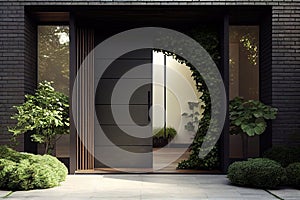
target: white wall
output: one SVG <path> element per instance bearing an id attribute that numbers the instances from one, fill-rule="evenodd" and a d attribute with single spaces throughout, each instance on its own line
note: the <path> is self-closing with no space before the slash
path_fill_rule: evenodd
<path id="1" fill-rule="evenodd" d="M 189 120 L 188 118 L 181 116 L 183 112 L 191 113 L 188 106 L 188 102 L 198 102 L 201 95 L 196 89 L 195 82 L 191 76 L 192 73 L 186 65 L 178 63 L 177 61 L 170 56 L 167 56 L 166 61 L 166 85 L 167 89 L 166 96 L 166 102 L 167 106 L 166 113 L 166 119 L 167 127 L 174 127 L 177 131 L 177 135 L 172 143 L 191 143 L 193 139 L 194 132 L 189 131 L 185 130 L 184 126 Z M 163 90 L 164 70 L 163 65 L 164 61 L 163 57 L 163 53 L 153 52 L 153 106 L 153 127 L 163 127 L 164 116 L 163 109 L 164 95 Z M 200 114 L 204 111 L 199 109 Z"/>

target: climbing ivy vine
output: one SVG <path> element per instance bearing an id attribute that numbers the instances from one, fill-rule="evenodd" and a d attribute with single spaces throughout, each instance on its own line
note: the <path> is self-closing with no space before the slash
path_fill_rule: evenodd
<path id="1" fill-rule="evenodd" d="M 219 167 L 219 154 L 218 145 L 215 145 L 208 155 L 203 159 L 199 158 L 199 152 L 202 151 L 201 146 L 203 142 L 209 127 L 211 119 L 211 101 L 209 92 L 207 87 L 203 78 L 197 69 L 193 65 L 177 54 L 161 50 L 158 50 L 169 56 L 171 56 L 175 59 L 180 63 L 184 64 L 189 67 L 192 72 L 192 76 L 196 84 L 196 87 L 199 93 L 203 93 L 202 94 L 199 100 L 205 104 L 201 104 L 201 108 L 204 109 L 203 116 L 198 124 L 197 131 L 194 138 L 193 142 L 190 147 L 191 152 L 189 158 L 180 162 L 177 168 L 182 169 L 214 169 Z M 214 27 L 199 27 L 185 33 L 201 44 L 204 49 L 208 52 L 218 67 L 220 61 L 219 42 L 218 33 L 218 29 Z M 205 140 L 214 140 L 213 136 L 208 136 Z"/>

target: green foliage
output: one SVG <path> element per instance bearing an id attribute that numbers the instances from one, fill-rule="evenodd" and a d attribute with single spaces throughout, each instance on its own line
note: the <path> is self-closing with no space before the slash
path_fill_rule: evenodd
<path id="1" fill-rule="evenodd" d="M 17 190 L 24 190 L 37 189 L 48 188 L 58 186 L 61 181 L 64 181 L 68 172 L 66 167 L 56 158 L 49 155 L 37 155 L 26 153 L 20 153 L 13 150 L 4 146 L 0 146 L 0 152 L 5 154 L 0 154 L 0 189 Z"/>
<path id="2" fill-rule="evenodd" d="M 57 173 L 58 181 L 60 182 L 65 180 L 66 176 L 67 172 L 68 173 L 67 169 L 64 164 L 60 162 L 57 158 L 50 155 L 36 155 L 25 153 L 21 153 L 28 155 L 28 159 L 30 163 L 47 163 L 47 167 L 48 165 L 56 175 Z"/>
<path id="3" fill-rule="evenodd" d="M 219 154 L 218 145 L 215 145 L 209 154 L 203 159 L 199 158 L 199 153 L 202 151 L 206 152 L 206 149 L 202 149 L 200 148 L 203 142 L 208 130 L 211 120 L 211 101 L 209 92 L 205 82 L 203 78 L 199 72 L 194 66 L 187 62 L 179 56 L 174 55 L 175 58 L 188 66 L 192 72 L 192 76 L 196 84 L 197 91 L 202 94 L 199 100 L 205 104 L 200 106 L 204 111 L 201 119 L 196 128 L 197 132 L 196 133 L 192 144 L 190 148 L 191 152 L 189 158 L 180 162 L 177 167 L 179 169 L 214 169 L 219 167 Z M 217 65 L 219 65 L 220 57 L 219 46 L 218 29 L 211 27 L 201 27 L 192 30 L 189 32 L 187 34 L 201 44 L 204 49 L 209 53 L 211 57 Z M 211 136 L 206 137 L 209 142 L 215 140 L 215 138 Z M 218 122 L 212 122 L 214 126 L 218 126 Z"/>
<path id="4" fill-rule="evenodd" d="M 228 171 L 228 175 L 227 175 L 232 184 L 243 186 L 247 186 L 259 188 L 275 188 L 281 184 L 284 178 L 285 174 L 285 170 L 280 164 L 275 161 L 269 159 L 263 158 L 258 158 L 254 159 L 250 159 L 247 161 L 235 162 L 229 166 Z"/>
<path id="5" fill-rule="evenodd" d="M 288 179 L 288 183 L 291 185 L 296 186 L 294 187 L 300 188 L 300 162 L 295 162 L 297 163 L 293 163 L 289 165 L 286 169 L 286 174 Z"/>
<path id="6" fill-rule="evenodd" d="M 266 151 L 265 153 L 264 151 L 263 157 L 268 158 L 272 160 L 274 160 L 281 164 L 283 167 L 287 167 L 288 165 L 296 162 L 300 162 L 300 147 L 282 146 L 274 146 Z"/>
<path id="7" fill-rule="evenodd" d="M 14 162 L 18 162 L 22 159 L 28 159 L 28 155 L 24 153 L 20 154 L 16 152 L 16 151 L 12 149 L 7 147 L 8 146 L 0 146 L 0 159 L 6 159 Z"/>
<path id="8" fill-rule="evenodd" d="M 0 158 L 0 188 L 5 188 L 10 181 L 9 178 L 15 171 L 16 167 L 16 163 L 10 160 Z"/>
<path id="9" fill-rule="evenodd" d="M 153 131 L 153 147 L 158 148 L 166 146 L 172 139 L 176 136 L 177 132 L 174 128 L 170 127 L 166 127 L 166 135 L 164 132 L 164 128 L 155 128 Z"/>
<path id="10" fill-rule="evenodd" d="M 156 128 L 153 130 L 154 136 L 153 134 L 153 138 L 158 138 L 156 139 L 161 138 L 172 139 L 177 135 L 177 131 L 172 127 L 166 127 L 166 134 L 164 134 L 164 128 Z"/>
<path id="11" fill-rule="evenodd" d="M 247 57 L 248 57 L 249 62 L 254 66 L 257 65 L 258 60 L 258 56 L 259 52 L 258 51 L 258 47 L 256 38 L 249 33 L 246 33 L 248 34 L 242 36 L 240 40 L 240 42 L 243 46 L 249 53 Z"/>
<path id="12" fill-rule="evenodd" d="M 200 113 L 197 110 L 198 107 L 200 102 L 188 102 L 189 108 L 191 112 L 192 113 L 184 113 L 181 115 L 190 119 L 190 121 L 185 125 L 185 129 L 188 131 L 195 131 L 196 127 L 198 128 L 199 123 L 200 119 Z"/>
<path id="13" fill-rule="evenodd" d="M 32 141 L 45 144 L 45 153 L 51 154 L 54 147 L 55 142 L 58 138 L 57 135 L 68 134 L 69 132 L 69 110 L 68 97 L 62 93 L 55 91 L 52 85 L 53 82 L 44 81 L 38 84 L 38 88 L 34 95 L 25 95 L 25 101 L 22 105 L 13 107 L 17 109 L 17 113 L 10 118 L 17 120 L 17 125 L 8 130 L 13 133 L 14 137 L 25 133 L 29 131 L 33 131 L 33 134 L 31 135 Z"/>
<path id="14" fill-rule="evenodd" d="M 193 142 L 190 147 L 191 153 L 189 158 L 185 161 L 180 162 L 177 168 L 197 168 L 210 169 L 219 167 L 219 156 L 218 145 L 212 146 L 212 145 L 206 149 L 200 149 L 205 139 L 206 144 L 211 144 L 218 139 L 212 136 L 206 137 L 207 132 L 210 125 L 211 125 L 211 131 L 217 134 L 210 134 L 213 135 L 218 135 L 218 131 L 220 126 L 219 122 L 217 120 L 211 121 L 211 112 L 215 112 L 213 114 L 217 115 L 219 111 L 216 109 L 212 110 L 211 107 L 212 103 L 218 107 L 222 106 L 220 103 L 219 99 L 215 99 L 215 102 L 211 102 L 210 95 L 208 88 L 203 78 L 199 72 L 196 68 L 207 61 L 200 60 L 196 58 L 193 59 L 198 62 L 199 66 L 194 66 L 182 57 L 183 53 L 179 50 L 172 52 L 157 49 L 160 51 L 169 56 L 171 56 L 180 63 L 186 65 L 191 70 L 193 79 L 195 81 L 198 92 L 202 94 L 199 100 L 201 103 L 201 107 L 204 111 L 202 115 L 203 115 L 199 123 L 195 125 L 196 133 Z M 220 54 L 219 31 L 217 27 L 209 26 L 201 26 L 184 32 L 200 44 L 209 54 L 218 67 L 220 63 Z M 204 72 L 209 78 L 209 84 L 214 85 L 218 85 L 222 80 L 212 78 L 215 76 L 213 72 L 210 68 L 203 68 Z M 198 158 L 201 151 L 206 152 L 212 148 L 212 153 L 210 153 L 203 159 Z M 173 41 L 177 45 L 187 45 L 179 41 Z M 195 50 L 193 49 L 188 50 L 192 55 Z M 213 96 L 220 96 L 218 92 Z M 200 162 L 202 164 L 198 166 Z M 209 166 L 211 167 L 204 167 Z"/>
<path id="15" fill-rule="evenodd" d="M 218 148 L 214 147 L 207 155 L 204 159 L 200 159 L 199 156 L 199 154 L 197 154 L 192 151 L 190 155 L 188 160 L 184 160 L 178 163 L 177 169 L 201 169 L 210 170 L 218 168 L 220 164 Z M 202 151 L 203 150 L 199 149 L 198 152 Z M 198 141 L 200 142 L 199 139 Z"/>
<path id="16" fill-rule="evenodd" d="M 69 26 L 38 26 L 38 50 L 39 48 L 38 55 L 38 80 L 49 80 L 54 81 L 54 87 L 57 91 L 62 92 L 67 95 L 69 92 L 69 42 L 68 38 L 69 36 Z"/>
<path id="17" fill-rule="evenodd" d="M 266 105 L 259 101 L 255 100 L 245 100 L 240 97 L 237 97 L 230 101 L 229 105 L 230 127 L 230 134 L 236 134 L 245 133 L 249 136 L 253 136 L 262 134 L 265 130 L 267 126 L 266 120 L 275 119 L 277 113 L 277 109 L 270 106 Z"/>

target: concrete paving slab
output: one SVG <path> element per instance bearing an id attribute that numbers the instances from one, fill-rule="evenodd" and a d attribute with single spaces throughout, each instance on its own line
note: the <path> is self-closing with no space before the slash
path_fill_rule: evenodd
<path id="1" fill-rule="evenodd" d="M 0 189 L 0 198 L 4 197 L 5 196 L 11 192 L 9 191 L 1 191 Z"/>
<path id="2" fill-rule="evenodd" d="M 7 199 L 12 200 L 72 200 L 109 200 L 107 199 L 116 200 L 166 200 L 170 199 L 175 200 L 239 200 L 271 200 L 278 199 L 264 190 L 249 188 L 237 187 L 229 184 L 228 180 L 225 175 L 137 175 L 117 175 L 69 175 L 66 181 L 61 184 L 61 186 L 49 189 L 42 190 L 18 191 L 11 194 Z M 299 190 L 289 189 L 270 191 L 285 199 L 295 200 L 300 198 Z M 5 194 L 2 190 L 0 194 Z"/>
<path id="3" fill-rule="evenodd" d="M 285 200 L 300 200 L 300 190 L 296 189 L 288 188 L 282 188 L 279 190 L 269 190 L 269 191 L 277 196 L 278 196 Z"/>

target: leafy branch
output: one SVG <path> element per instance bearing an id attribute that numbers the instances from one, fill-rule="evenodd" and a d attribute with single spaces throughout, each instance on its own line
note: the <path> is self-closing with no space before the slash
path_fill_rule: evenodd
<path id="1" fill-rule="evenodd" d="M 200 110 L 196 108 L 198 108 L 200 102 L 188 102 L 189 108 L 191 112 L 192 113 L 186 113 L 186 112 L 181 115 L 190 119 L 190 121 L 185 125 L 185 129 L 188 131 L 197 131 L 200 119 L 200 113 L 196 110 Z"/>
<path id="2" fill-rule="evenodd" d="M 245 133 L 249 136 L 253 136 L 262 134 L 265 130 L 267 126 L 266 120 L 276 119 L 277 108 L 273 108 L 257 100 L 245 100 L 241 97 L 237 97 L 230 101 L 229 107 L 230 125 L 230 134 L 238 134 Z"/>
<path id="3" fill-rule="evenodd" d="M 21 105 L 13 107 L 18 111 L 10 118 L 17 120 L 17 124 L 13 127 L 7 128 L 13 135 L 15 137 L 25 133 L 32 130 L 31 138 L 33 142 L 44 143 L 45 147 L 45 154 L 51 154 L 54 149 L 54 146 L 58 136 L 64 134 L 69 134 L 69 110 L 68 97 L 62 93 L 55 91 L 52 86 L 53 82 L 44 81 L 38 84 L 38 88 L 34 95 L 25 95 L 25 102 Z"/>

